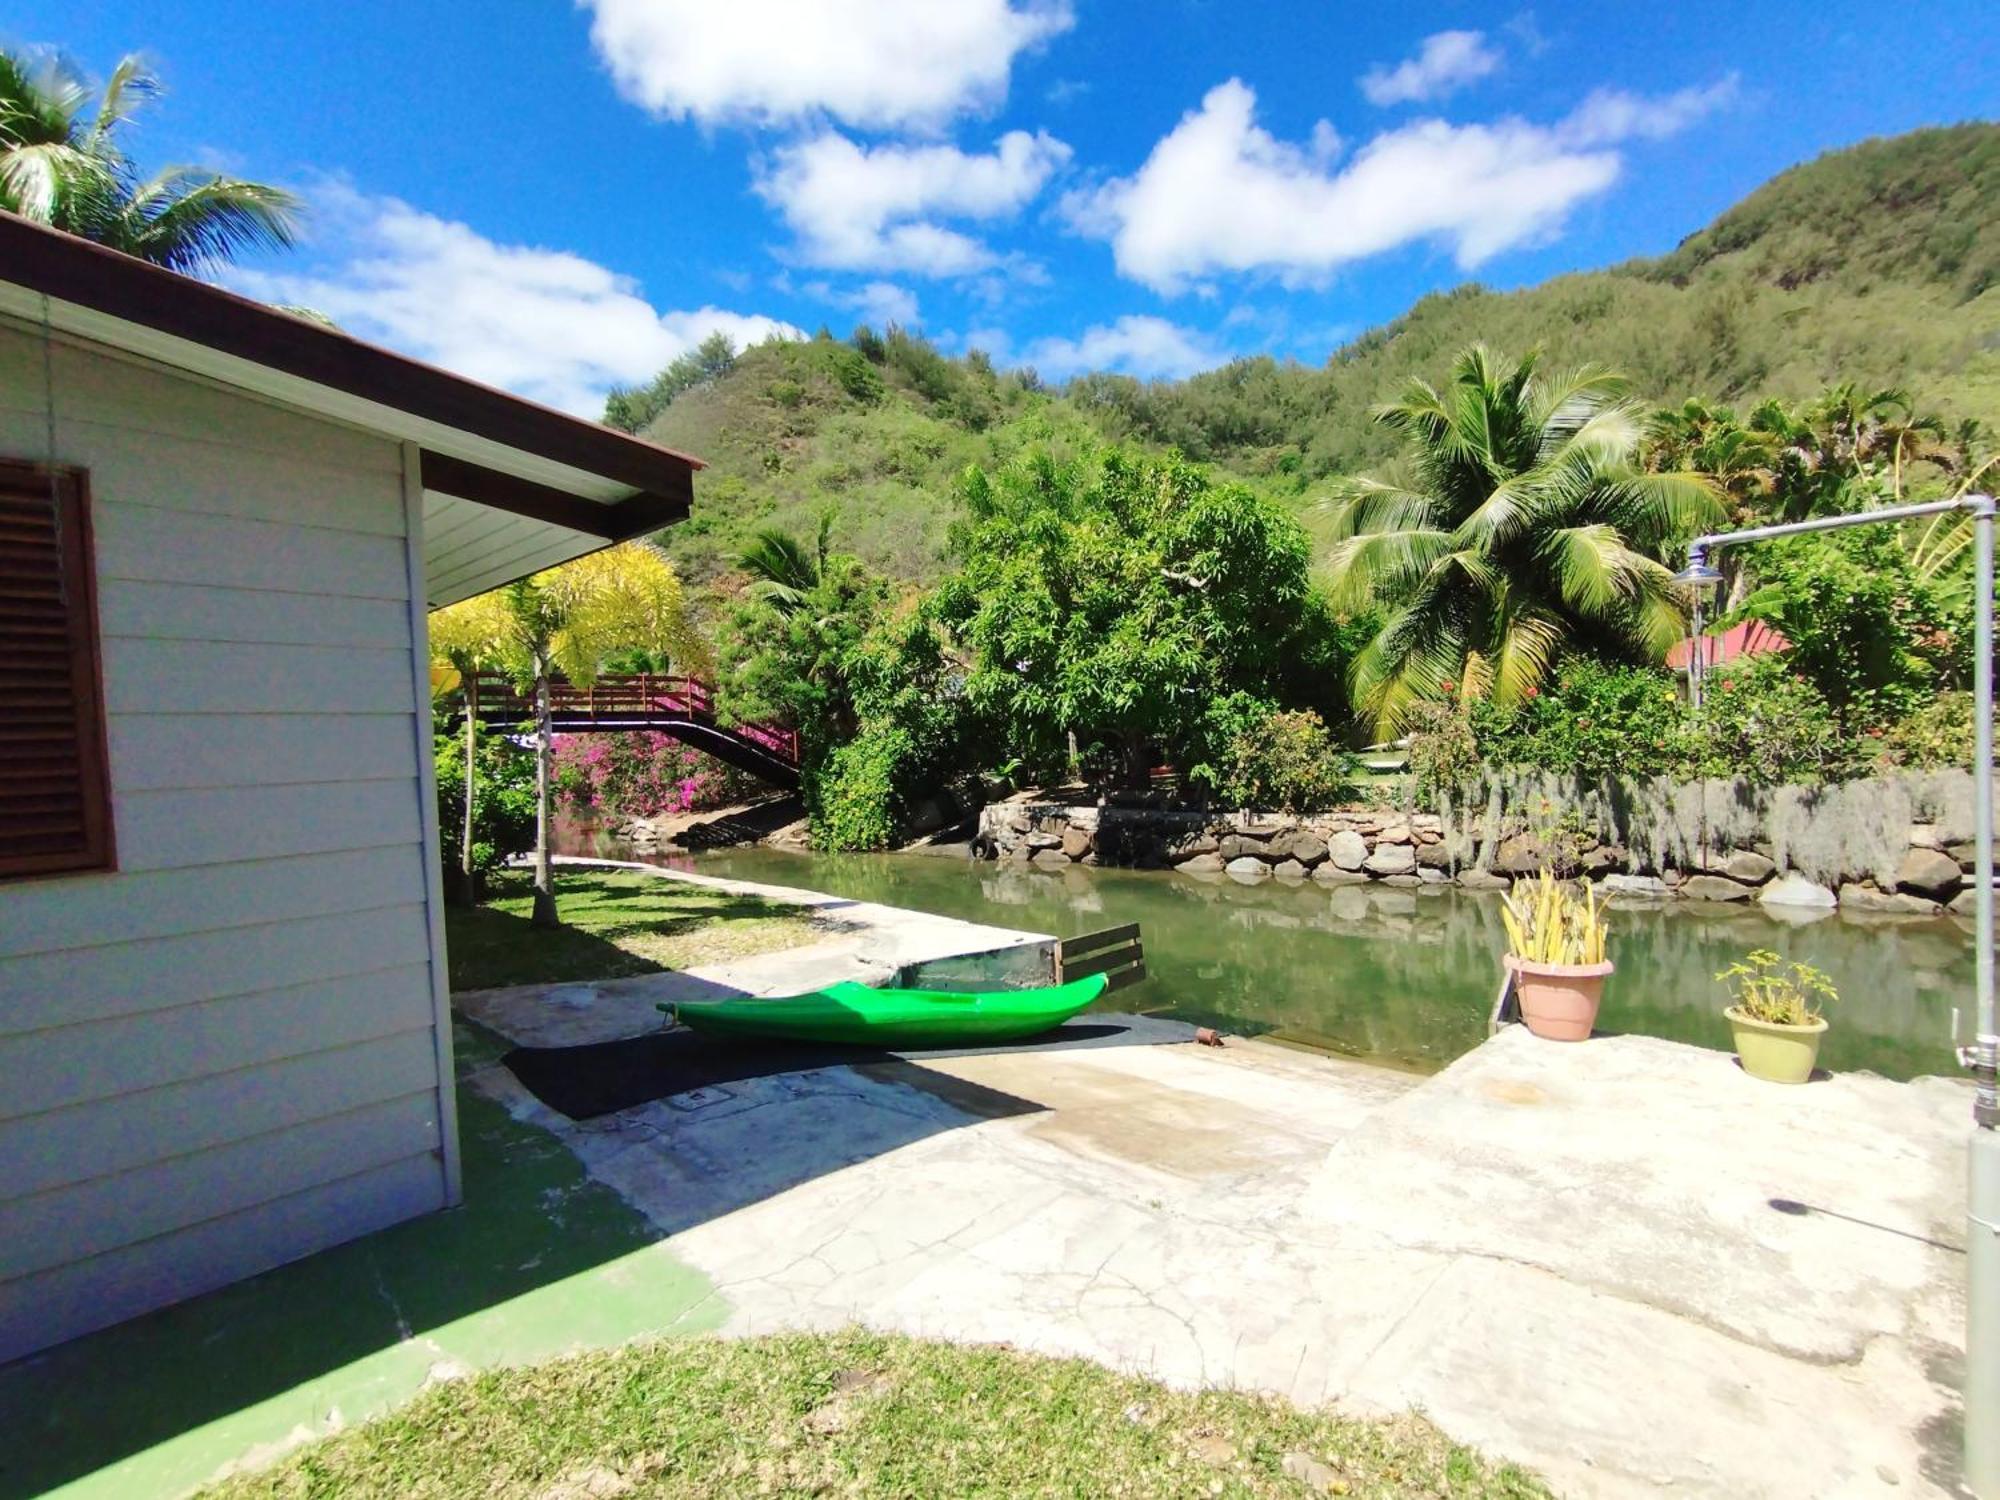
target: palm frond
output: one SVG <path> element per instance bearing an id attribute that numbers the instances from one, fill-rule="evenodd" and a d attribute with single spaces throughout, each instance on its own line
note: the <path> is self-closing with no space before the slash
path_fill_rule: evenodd
<path id="1" fill-rule="evenodd" d="M 172 167 L 136 187 L 120 219 L 124 249 L 154 263 L 187 273 L 226 261 L 245 250 L 289 248 L 296 240 L 300 202 L 284 189 L 221 176 L 186 167 Z"/>

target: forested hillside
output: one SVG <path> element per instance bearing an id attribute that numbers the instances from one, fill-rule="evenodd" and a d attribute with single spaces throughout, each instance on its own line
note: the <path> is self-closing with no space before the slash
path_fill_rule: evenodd
<path id="1" fill-rule="evenodd" d="M 1184 453 L 1302 506 L 1329 476 L 1382 464 L 1396 445 L 1367 415 L 1415 373 L 1439 380 L 1455 352 L 1478 340 L 1512 352 L 1540 345 L 1555 365 L 1595 360 L 1626 373 L 1640 394 L 1665 404 L 1696 395 L 1746 406 L 1766 397 L 1800 402 L 1834 382 L 1904 387 L 1927 414 L 2000 423 L 2000 125 L 1972 124 L 1867 143 L 1784 172 L 1669 254 L 1501 294 L 1471 284 L 1423 299 L 1396 321 L 1358 337 L 1319 367 L 1252 357 L 1184 381 L 1149 383 L 1100 373 L 1049 390 L 1029 371 L 998 372 L 982 355 L 947 359 L 919 337 L 897 331 L 760 346 L 735 357 L 689 356 L 650 390 L 615 397 L 611 416 L 709 460 L 694 520 L 668 534 L 669 548 L 696 583 L 720 582 L 752 529 L 773 523 L 807 534 L 821 509 L 838 507 L 837 545 L 895 577 L 929 580 L 940 569 L 959 474 L 968 463 L 995 464 L 1035 444 L 1061 452 L 1110 438 Z"/>

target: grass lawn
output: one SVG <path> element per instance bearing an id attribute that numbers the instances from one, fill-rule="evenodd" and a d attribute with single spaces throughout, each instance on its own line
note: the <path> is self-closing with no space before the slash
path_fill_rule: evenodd
<path id="1" fill-rule="evenodd" d="M 447 908 L 447 934 L 451 986 L 454 991 L 522 984 L 625 977 L 791 947 L 815 940 L 824 930 L 794 906 L 632 871 L 559 869 L 555 880 L 562 929 L 535 928 L 529 922 L 532 882 L 526 871 L 501 871 L 490 878 L 490 900 L 474 909 Z"/>
<path id="2" fill-rule="evenodd" d="M 224 1484 L 215 1496 L 497 1496 L 603 1500 L 622 1496 L 792 1494 L 895 1496 L 1370 1496 L 1541 1497 L 1550 1493 L 1529 1473 L 1488 1463 L 1416 1417 L 1375 1423 L 1301 1411 L 1274 1400 L 1229 1392 L 1180 1393 L 1082 1361 L 1029 1356 L 1001 1347 L 956 1345 L 855 1332 L 732 1341 L 696 1337 L 661 1341 L 437 1384 L 397 1413 L 301 1450 L 273 1469 Z"/>

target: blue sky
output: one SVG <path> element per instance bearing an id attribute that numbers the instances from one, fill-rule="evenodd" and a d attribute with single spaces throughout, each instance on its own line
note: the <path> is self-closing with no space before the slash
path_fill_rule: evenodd
<path id="1" fill-rule="evenodd" d="M 99 75 L 126 49 L 146 51 L 168 86 L 133 142 L 144 163 L 189 159 L 296 187 L 313 205 L 310 244 L 232 275 L 249 293 L 322 307 L 350 330 L 569 409 L 595 413 L 607 385 L 641 380 L 715 326 L 735 336 L 895 319 L 1059 379 L 1090 367 L 1175 376 L 1249 352 L 1321 362 L 1342 339 L 1394 316 L 1422 293 L 1472 279 L 1504 287 L 1665 250 L 1779 169 L 1865 137 L 1996 113 L 1991 4 L 1752 0 L 1578 6 L 1356 5 L 1269 0 L 505 0 L 348 0 L 328 6 L 181 0 L 171 5 L 14 0 L 0 41 L 57 45 Z"/>

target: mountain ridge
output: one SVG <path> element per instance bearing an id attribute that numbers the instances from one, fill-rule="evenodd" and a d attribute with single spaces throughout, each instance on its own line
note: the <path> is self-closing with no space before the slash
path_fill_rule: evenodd
<path id="1" fill-rule="evenodd" d="M 957 475 L 968 463 L 1001 464 L 1032 446 L 1079 454 L 1107 440 L 1181 449 L 1192 458 L 1305 509 L 1328 477 L 1383 463 L 1396 445 L 1367 415 L 1416 374 L 1436 379 L 1457 349 L 1477 340 L 1514 352 L 1535 345 L 1559 365 L 1594 361 L 1621 370 L 1641 397 L 1666 405 L 1694 395 L 1746 405 L 1767 397 L 1796 402 L 1837 381 L 1907 388 L 1925 410 L 2000 427 L 2000 123 L 1974 122 L 1865 141 L 1781 172 L 1666 253 L 1502 292 L 1471 283 L 1426 295 L 1397 317 L 1348 341 L 1317 367 L 1255 354 L 1177 382 L 1097 373 L 1048 389 L 1029 370 L 1000 371 L 978 351 L 953 359 L 902 329 L 753 347 L 724 372 L 678 391 L 644 431 L 709 461 L 693 518 L 661 538 L 695 583 L 727 592 L 733 553 L 762 524 L 808 532 L 821 509 L 838 509 L 835 544 L 897 578 L 926 581 L 942 567 Z"/>

